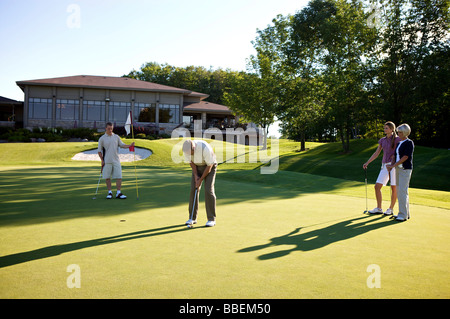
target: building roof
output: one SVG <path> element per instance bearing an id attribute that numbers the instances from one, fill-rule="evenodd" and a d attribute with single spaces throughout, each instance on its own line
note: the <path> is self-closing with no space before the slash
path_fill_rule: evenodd
<path id="1" fill-rule="evenodd" d="M 201 102 L 193 103 L 184 103 L 183 110 L 183 112 L 188 112 L 193 113 L 204 112 L 211 113 L 232 115 L 232 111 L 226 106 L 209 102 L 205 101 L 199 101 Z"/>
<path id="2" fill-rule="evenodd" d="M 1 96 L 0 97 L 0 104 L 19 104 L 17 105 L 24 103 L 16 100 L 11 99 Z"/>
<path id="3" fill-rule="evenodd" d="M 197 96 L 203 98 L 209 97 L 209 95 L 188 90 L 139 80 L 125 77 L 95 76 L 83 75 L 73 76 L 52 78 L 20 81 L 15 83 L 23 90 L 25 85 L 59 86 L 70 87 L 83 87 L 98 88 L 119 89 L 143 91 L 147 91 L 173 93 L 179 93 L 190 96 Z"/>

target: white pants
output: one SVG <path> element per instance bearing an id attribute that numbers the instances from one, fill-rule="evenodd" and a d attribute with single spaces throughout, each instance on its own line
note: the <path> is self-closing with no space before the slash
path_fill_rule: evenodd
<path id="1" fill-rule="evenodd" d="M 399 168 L 396 170 L 397 180 L 398 181 L 397 190 L 398 206 L 399 210 L 398 217 L 406 219 L 410 218 L 409 207 L 409 195 L 408 190 L 411 177 L 412 173 L 412 169 L 407 169 Z"/>
<path id="2" fill-rule="evenodd" d="M 379 174 L 377 179 L 376 183 L 383 184 L 383 186 L 386 186 L 388 181 L 390 180 L 390 185 L 392 186 L 396 186 L 396 180 L 397 182 L 396 173 L 396 168 L 394 168 L 389 172 L 386 167 L 386 165 L 390 165 L 390 163 L 383 163 Z"/>

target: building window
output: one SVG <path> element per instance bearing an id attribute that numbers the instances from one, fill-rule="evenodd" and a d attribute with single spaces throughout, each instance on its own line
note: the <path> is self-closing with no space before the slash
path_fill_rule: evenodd
<path id="1" fill-rule="evenodd" d="M 105 121 L 105 115 L 106 103 L 103 101 L 92 101 L 86 100 L 84 101 L 83 102 L 83 120 L 88 121 Z"/>
<path id="2" fill-rule="evenodd" d="M 137 106 L 139 115 L 138 118 L 138 122 L 150 122 L 154 123 L 156 120 L 156 104 L 154 103 L 135 103 L 135 106 Z"/>
<path id="3" fill-rule="evenodd" d="M 28 110 L 28 117 L 31 119 L 51 119 L 52 117 L 52 99 L 30 98 L 29 97 Z"/>
<path id="4" fill-rule="evenodd" d="M 160 104 L 159 107 L 159 123 L 179 123 L 180 106 L 179 105 L 165 104 Z"/>
<path id="5" fill-rule="evenodd" d="M 126 121 L 131 108 L 131 103 L 127 102 L 109 102 L 109 121 L 114 122 L 125 123 Z"/>
<path id="6" fill-rule="evenodd" d="M 78 100 L 57 99 L 56 102 L 56 120 L 79 120 L 79 100 Z"/>
<path id="7" fill-rule="evenodd" d="M 183 115 L 183 126 L 187 128 L 191 127 L 191 123 L 192 125 L 194 121 L 193 119 L 193 116 L 185 115 Z"/>

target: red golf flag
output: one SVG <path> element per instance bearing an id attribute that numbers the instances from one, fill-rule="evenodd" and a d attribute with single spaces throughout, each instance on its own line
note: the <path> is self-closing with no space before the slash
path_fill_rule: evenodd
<path id="1" fill-rule="evenodd" d="M 133 145 L 129 147 L 129 151 L 132 152 L 136 151 L 135 150 L 135 149 L 134 145 Z"/>

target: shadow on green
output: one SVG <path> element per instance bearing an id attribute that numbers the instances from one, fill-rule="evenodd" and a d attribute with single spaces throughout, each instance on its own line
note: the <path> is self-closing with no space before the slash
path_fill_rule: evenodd
<path id="1" fill-rule="evenodd" d="M 77 242 L 59 245 L 55 245 L 24 252 L 3 256 L 0 257 L 0 268 L 6 267 L 35 260 L 47 258 L 82 249 L 92 247 L 116 243 L 119 242 L 137 239 L 149 237 L 164 235 L 188 230 L 184 224 L 176 225 L 152 229 L 124 234 L 120 235 L 101 238 Z"/>
<path id="2" fill-rule="evenodd" d="M 122 189 L 128 197 L 126 200 L 106 200 L 107 191 L 103 178 L 100 182 L 99 190 L 95 200 L 93 200 L 99 176 L 99 170 L 88 167 L 42 167 L 17 170 L 1 171 L 1 187 L 3 195 L 0 211 L 0 226 L 29 224 L 55 221 L 65 219 L 93 216 L 107 216 L 139 211 L 145 209 L 177 205 L 185 203 L 189 194 L 184 185 L 189 185 L 187 174 L 161 169 L 155 170 L 139 169 L 140 176 L 138 180 L 139 194 L 139 201 L 137 197 L 134 175 L 134 168 L 125 168 Z M 115 194 L 115 185 L 113 181 L 113 190 Z"/>
<path id="3" fill-rule="evenodd" d="M 92 167 L 36 167 L 1 171 L 2 203 L 0 209 L 0 226 L 21 225 L 50 222 L 67 219 L 97 216 L 111 216 L 158 208 L 181 206 L 186 209 L 190 192 L 190 171 L 147 167 L 141 167 L 137 169 L 138 179 L 139 201 L 137 197 L 135 182 L 134 167 L 124 167 L 122 192 L 129 197 L 125 200 L 106 200 L 106 188 L 102 178 L 96 200 L 93 200 L 99 177 L 99 170 Z M 357 183 L 326 177 L 280 171 L 272 175 L 262 175 L 258 170 L 238 171 L 219 171 L 216 180 L 216 196 L 221 205 L 239 202 L 244 203 L 251 200 L 264 200 L 293 198 L 305 193 L 323 192 L 343 187 L 357 186 Z M 115 193 L 115 186 L 113 181 L 113 190 Z"/>
<path id="4" fill-rule="evenodd" d="M 323 228 L 312 230 L 308 232 L 301 232 L 303 229 L 311 226 L 297 228 L 288 234 L 278 237 L 271 238 L 268 243 L 245 248 L 238 251 L 239 253 L 243 253 L 266 249 L 270 247 L 280 247 L 278 251 L 265 254 L 259 256 L 258 260 L 265 260 L 283 257 L 295 251 L 309 251 L 319 249 L 331 244 L 358 236 L 373 230 L 392 225 L 397 224 L 397 222 L 382 217 L 374 218 L 371 216 L 363 216 L 342 221 Z M 280 249 L 284 246 L 293 246 L 292 248 L 286 249 Z"/>
<path id="5" fill-rule="evenodd" d="M 318 249 L 339 241 L 344 240 L 358 236 L 370 231 L 391 225 L 396 224 L 395 222 L 380 218 L 371 218 L 371 216 L 364 216 L 356 218 L 348 219 L 323 228 L 304 233 L 300 233 L 301 229 L 306 227 L 300 227 L 285 235 L 270 239 L 269 243 L 264 244 L 241 249 L 237 252 L 242 253 L 265 249 L 273 246 L 278 247 L 289 245 L 295 247 L 285 250 L 281 250 L 259 256 L 258 259 L 264 260 L 282 257 L 287 255 L 295 251 L 308 251 Z M 106 245 L 126 241 L 183 232 L 188 230 L 184 224 L 179 224 L 118 235 L 71 243 L 59 245 L 54 245 L 29 251 L 3 256 L 0 257 L 0 268 L 2 268 L 27 262 L 57 256 L 66 253 L 91 247 Z"/>

